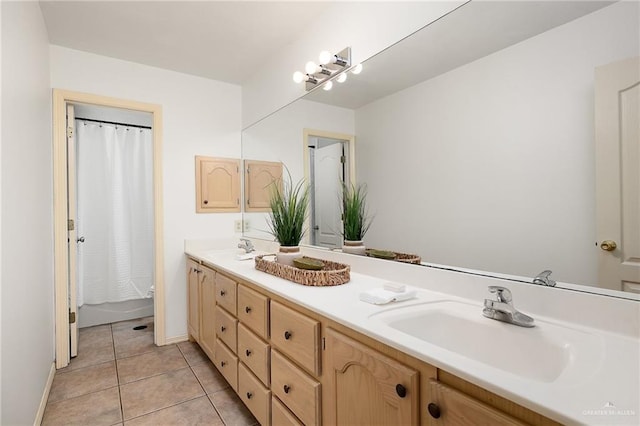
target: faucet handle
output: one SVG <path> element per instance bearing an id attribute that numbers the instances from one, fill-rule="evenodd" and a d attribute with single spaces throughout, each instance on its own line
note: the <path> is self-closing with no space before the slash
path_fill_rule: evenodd
<path id="1" fill-rule="evenodd" d="M 496 293 L 498 301 L 504 303 L 510 303 L 512 300 L 512 295 L 509 289 L 506 288 L 501 286 L 489 286 L 488 288 L 489 292 L 494 293 Z"/>

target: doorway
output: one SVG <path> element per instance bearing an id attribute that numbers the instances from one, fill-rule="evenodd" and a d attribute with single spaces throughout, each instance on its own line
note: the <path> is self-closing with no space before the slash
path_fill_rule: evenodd
<path id="1" fill-rule="evenodd" d="M 77 349 L 78 327 L 77 291 L 75 287 L 77 269 L 76 264 L 77 246 L 83 243 L 83 235 L 79 235 L 75 217 L 76 213 L 75 192 L 76 168 L 67 166 L 76 162 L 75 136 L 77 132 L 73 126 L 79 122 L 75 120 L 75 105 L 83 109 L 83 115 L 91 114 L 91 111 L 118 111 L 130 118 L 136 116 L 140 117 L 145 116 L 151 125 L 149 130 L 150 144 L 147 148 L 150 152 L 148 178 L 150 182 L 149 207 L 152 211 L 146 213 L 151 219 L 147 256 L 150 270 L 148 280 L 152 283 L 154 327 L 154 344 L 165 345 L 163 260 L 162 243 L 161 124 L 161 106 L 55 89 L 54 96 L 54 233 L 56 322 L 56 368 L 66 367 Z M 110 125 L 109 131 L 111 135 L 115 135 L 118 120 L 108 120 L 103 118 L 101 123 L 90 117 L 84 117 L 83 126 L 89 122 L 98 127 Z M 121 126 L 120 132 L 126 136 L 126 128 Z M 150 311 L 148 310 L 135 313 L 143 316 Z M 148 288 L 143 297 L 151 294 Z M 124 298 L 132 296 L 124 294 Z"/>
<path id="2" fill-rule="evenodd" d="M 342 246 L 342 223 L 340 194 L 344 184 L 350 185 L 355 180 L 355 176 L 353 136 L 322 131 L 312 130 L 305 130 L 305 148 L 305 176 L 310 187 L 309 232 L 309 244 L 329 248 L 338 248 Z"/>

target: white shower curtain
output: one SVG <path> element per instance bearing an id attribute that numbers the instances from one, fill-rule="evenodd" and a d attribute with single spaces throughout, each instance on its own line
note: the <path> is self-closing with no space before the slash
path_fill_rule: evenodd
<path id="1" fill-rule="evenodd" d="M 153 282 L 153 231 L 154 227 L 153 204 L 153 151 L 151 130 L 76 120 L 77 170 L 77 235 L 86 241 L 78 244 L 78 305 L 122 301 L 147 297 Z"/>

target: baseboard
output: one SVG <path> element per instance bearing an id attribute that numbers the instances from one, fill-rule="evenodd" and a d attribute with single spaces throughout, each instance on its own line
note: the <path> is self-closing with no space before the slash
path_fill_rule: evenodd
<path id="1" fill-rule="evenodd" d="M 178 343 L 183 342 L 188 340 L 188 335 L 181 335 L 183 336 L 178 336 L 166 338 L 165 341 L 165 345 L 175 344 Z"/>
<path id="2" fill-rule="evenodd" d="M 56 365 L 54 361 L 51 366 L 48 378 L 45 387 L 43 394 L 34 422 L 34 426 L 38 426 L 41 425 L 43 419 L 44 413 L 50 392 L 54 378 L 56 370 Z"/>

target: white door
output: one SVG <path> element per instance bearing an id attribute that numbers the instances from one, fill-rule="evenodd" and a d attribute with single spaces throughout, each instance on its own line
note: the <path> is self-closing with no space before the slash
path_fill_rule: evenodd
<path id="1" fill-rule="evenodd" d="M 341 186 L 345 176 L 344 169 L 345 160 L 343 152 L 343 142 L 338 140 L 320 139 L 314 151 L 313 160 L 314 182 L 314 205 L 313 209 L 315 228 L 315 244 L 324 247 L 334 248 L 342 246 L 342 226 L 340 200 Z"/>
<path id="2" fill-rule="evenodd" d="M 79 331 L 77 326 L 78 322 L 77 301 L 77 246 L 82 240 L 77 237 L 76 179 L 76 155 L 75 132 L 75 119 L 74 108 L 72 104 L 67 104 L 67 200 L 67 209 L 69 222 L 68 231 L 68 248 L 69 306 L 70 357 L 75 357 L 78 353 L 78 335 Z"/>
<path id="3" fill-rule="evenodd" d="M 595 113 L 597 229 L 599 252 L 599 286 L 612 289 L 640 293 L 640 58 L 633 58 L 596 68 L 595 77 Z"/>

